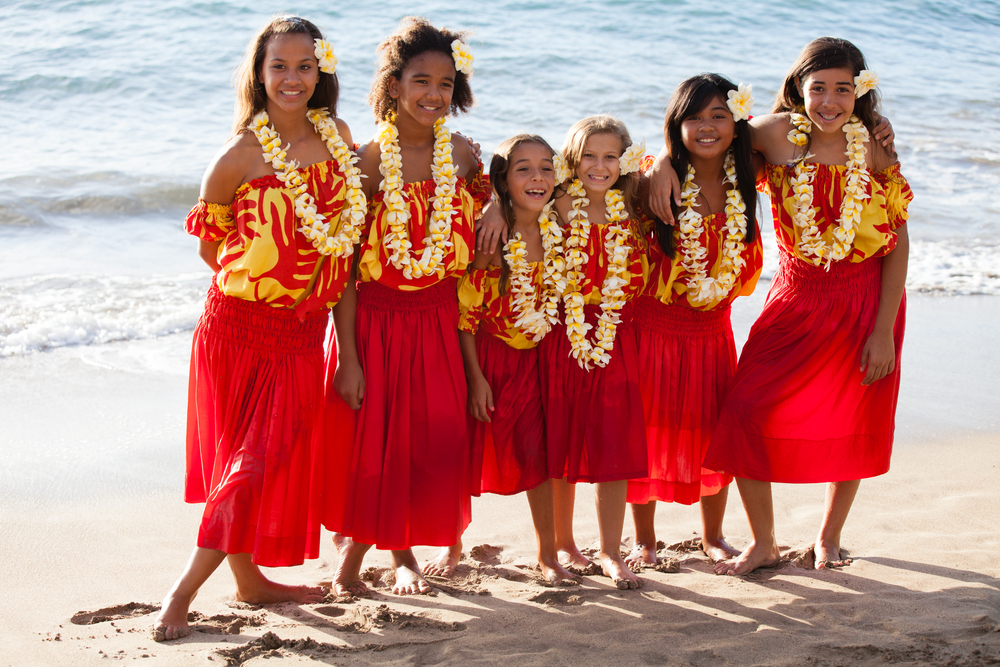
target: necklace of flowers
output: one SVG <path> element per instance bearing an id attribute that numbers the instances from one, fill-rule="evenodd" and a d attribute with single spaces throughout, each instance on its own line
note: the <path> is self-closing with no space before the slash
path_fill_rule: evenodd
<path id="1" fill-rule="evenodd" d="M 452 159 L 451 133 L 444 124 L 444 117 L 434 122 L 434 145 L 431 169 L 435 186 L 435 193 L 430 199 L 433 207 L 427 227 L 428 235 L 423 241 L 424 248 L 418 260 L 409 253 L 412 247 L 407 228 L 410 214 L 403 189 L 402 164 L 394 113 L 390 113 L 379 125 L 377 135 L 380 148 L 380 172 L 384 176 L 379 188 L 385 193 L 384 199 L 390 229 L 383 239 L 383 247 L 390 253 L 389 261 L 396 269 L 400 269 L 408 281 L 438 272 L 444 260 L 445 253 L 451 246 L 451 226 L 454 209 L 452 203 L 456 193 L 457 171 Z"/>
<path id="2" fill-rule="evenodd" d="M 619 321 L 619 313 L 626 301 L 623 287 L 628 283 L 625 277 L 631 247 L 629 243 L 630 231 L 627 225 L 621 224 L 629 220 L 620 190 L 612 189 L 605 194 L 606 216 L 609 223 L 604 245 L 609 262 L 601 290 L 601 313 L 598 322 L 594 345 L 586 337 L 592 326 L 584 321 L 584 300 L 581 290 L 584 274 L 582 270 L 589 258 L 584 251 L 588 243 L 591 225 L 583 209 L 590 203 L 580 179 L 574 179 L 567 191 L 573 198 L 569 219 L 570 230 L 567 242 L 565 269 L 566 281 L 564 298 L 567 335 L 571 344 L 571 354 L 583 369 L 590 370 L 591 366 L 606 367 L 610 360 Z"/>
<path id="3" fill-rule="evenodd" d="M 727 153 L 724 164 L 725 176 L 724 182 L 730 186 L 727 191 L 726 216 L 726 235 L 716 278 L 709 276 L 707 270 L 707 249 L 699 240 L 704 232 L 703 217 L 694 209 L 700 188 L 694 184 L 695 171 L 692 165 L 688 165 L 687 175 L 681 193 L 683 212 L 678 215 L 681 251 L 683 256 L 681 263 L 688 275 L 687 282 L 689 298 L 694 305 L 708 304 L 725 298 L 732 290 L 745 262 L 742 256 L 745 246 L 744 241 L 747 230 L 747 220 L 744 201 L 738 188 L 733 150 Z"/>
<path id="4" fill-rule="evenodd" d="M 276 177 L 287 187 L 294 191 L 293 208 L 301 223 L 298 228 L 311 242 L 314 248 L 322 254 L 345 258 L 352 255 L 355 244 L 360 243 L 360 234 L 364 224 L 367 207 L 366 198 L 361 188 L 361 172 L 355 165 L 357 159 L 339 136 L 335 122 L 326 110 L 310 109 L 307 115 L 315 130 L 320 134 L 332 156 L 345 176 L 346 191 L 345 202 L 350 208 L 340 214 L 340 229 L 336 235 L 330 236 L 330 221 L 317 210 L 314 197 L 309 193 L 307 185 L 298 171 L 298 162 L 286 159 L 288 147 L 281 149 L 281 136 L 270 126 L 267 111 L 262 111 L 255 116 L 252 122 L 252 129 L 263 149 L 263 157 L 276 171 Z"/>
<path id="5" fill-rule="evenodd" d="M 521 330 L 529 340 L 536 342 L 542 339 L 558 321 L 558 302 L 565 288 L 565 280 L 562 274 L 564 263 L 562 258 L 563 235 L 550 201 L 542 211 L 538 219 L 544 252 L 542 282 L 541 309 L 537 308 L 536 294 L 530 267 L 526 259 L 527 247 L 520 234 L 516 232 L 504 247 L 504 258 L 510 267 L 510 286 L 513 297 L 513 309 L 517 317 L 514 326 Z"/>
<path id="6" fill-rule="evenodd" d="M 863 204 L 869 198 L 868 185 L 870 178 L 865 162 L 866 150 L 864 143 L 869 140 L 868 130 L 855 114 L 842 128 L 847 136 L 847 149 L 845 153 L 848 157 L 846 179 L 838 224 L 833 230 L 832 244 L 826 244 L 816 224 L 812 183 L 817 166 L 806 164 L 807 155 L 796 163 L 790 180 L 794 194 L 793 203 L 793 221 L 801 234 L 796 249 L 802 258 L 816 266 L 820 265 L 825 259 L 825 269 L 829 270 L 832 262 L 842 260 L 851 254 Z M 812 123 L 805 115 L 791 112 L 790 119 L 795 127 L 788 134 L 789 141 L 798 146 L 806 146 Z"/>

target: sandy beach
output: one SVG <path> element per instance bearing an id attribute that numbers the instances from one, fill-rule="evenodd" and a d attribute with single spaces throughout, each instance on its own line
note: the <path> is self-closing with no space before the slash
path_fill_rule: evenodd
<path id="1" fill-rule="evenodd" d="M 525 498 L 486 496 L 474 502 L 474 520 L 466 534 L 464 558 L 453 580 L 432 579 L 434 595 L 403 598 L 390 593 L 387 552 L 369 555 L 371 595 L 365 599 L 329 599 L 322 604 L 259 607 L 231 602 L 232 581 L 224 567 L 211 578 L 192 606 L 194 633 L 181 640 L 156 645 L 148 632 L 161 598 L 179 573 L 193 545 L 201 508 L 181 502 L 188 333 L 147 341 L 63 349 L 0 360 L 0 450 L 5 460 L 0 485 L 0 665 L 88 665 L 123 659 L 163 665 L 254 664 L 280 657 L 288 664 L 422 664 L 635 665 L 1000 665 L 1000 399 L 993 383 L 1000 361 L 995 345 L 1000 300 L 989 297 L 942 298 L 912 293 L 909 303 L 897 440 L 890 473 L 863 483 L 843 539 L 855 562 L 841 571 L 814 571 L 796 553 L 810 545 L 822 512 L 823 486 L 775 486 L 778 539 L 791 560 L 744 578 L 716 576 L 704 555 L 683 545 L 698 530 L 698 508 L 660 504 L 656 519 L 666 571 L 644 570 L 644 589 L 618 592 L 605 577 L 586 577 L 578 587 L 553 589 L 539 584 L 533 565 L 534 539 Z M 337 554 L 326 537 L 320 560 L 272 573 L 288 584 L 329 581 Z M 592 487 L 580 485 L 577 507 L 577 538 L 582 547 L 597 542 Z M 735 490 L 726 519 L 726 534 L 733 546 L 746 546 L 750 534 Z M 736 335 L 742 342 L 765 294 L 763 288 L 734 311 Z"/>

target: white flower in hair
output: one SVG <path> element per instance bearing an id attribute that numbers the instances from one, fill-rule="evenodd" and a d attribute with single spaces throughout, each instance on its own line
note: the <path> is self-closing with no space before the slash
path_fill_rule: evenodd
<path id="1" fill-rule="evenodd" d="M 331 75 L 335 73 L 338 60 L 335 54 L 331 43 L 325 40 L 319 39 L 314 39 L 315 48 L 314 52 L 318 62 L 320 70 Z"/>
<path id="2" fill-rule="evenodd" d="M 572 173 L 566 161 L 561 152 L 556 151 L 552 158 L 555 175 L 555 182 L 557 185 L 570 180 Z"/>
<path id="3" fill-rule="evenodd" d="M 730 90 L 728 94 L 727 106 L 733 115 L 734 121 L 749 120 L 754 100 L 752 94 L 752 86 L 741 82 L 736 91 Z"/>
<path id="4" fill-rule="evenodd" d="M 856 98 L 860 98 L 870 90 L 874 89 L 879 84 L 880 79 L 874 71 L 868 70 L 863 70 L 854 78 L 855 90 L 855 94 Z"/>
<path id="5" fill-rule="evenodd" d="M 474 59 L 471 52 L 461 40 L 456 39 L 451 43 L 452 53 L 455 63 L 456 70 L 464 73 L 470 77 L 473 75 L 473 63 Z"/>
<path id="6" fill-rule="evenodd" d="M 634 144 L 628 148 L 620 158 L 619 162 L 621 174 L 623 175 L 639 171 L 643 159 L 645 155 L 645 144 L 643 139 L 638 145 Z"/>

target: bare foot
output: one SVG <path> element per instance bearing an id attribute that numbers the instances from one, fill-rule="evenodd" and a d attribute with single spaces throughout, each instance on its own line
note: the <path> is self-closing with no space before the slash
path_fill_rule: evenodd
<path id="1" fill-rule="evenodd" d="M 844 567 L 851 564 L 853 560 L 842 553 L 838 545 L 831 542 L 817 542 L 814 547 L 815 561 L 815 569 L 828 569 Z"/>
<path id="2" fill-rule="evenodd" d="M 564 568 L 575 575 L 584 576 L 600 574 L 600 568 L 580 552 L 578 548 L 574 545 L 571 549 L 562 549 L 558 550 L 558 561 Z"/>
<path id="3" fill-rule="evenodd" d="M 610 577 L 618 589 L 622 590 L 637 589 L 643 586 L 643 580 L 631 571 L 622 558 L 617 555 L 602 555 L 600 559 L 604 576 Z"/>
<path id="4" fill-rule="evenodd" d="M 431 586 L 421 574 L 418 563 L 410 550 L 404 551 L 393 551 L 393 564 L 396 580 L 392 589 L 393 593 L 399 595 L 426 594 L 432 590 Z"/>
<path id="5" fill-rule="evenodd" d="M 324 591 L 322 587 L 301 585 L 296 586 L 280 584 L 262 577 L 261 579 L 252 583 L 241 582 L 238 586 L 235 600 L 255 604 L 270 604 L 284 602 L 295 602 L 301 604 L 321 603 L 324 599 Z"/>
<path id="6" fill-rule="evenodd" d="M 178 593 L 175 589 L 170 591 L 162 604 L 161 610 L 154 623 L 152 630 L 152 637 L 154 641 L 159 642 L 172 640 L 187 636 L 192 632 L 187 621 L 188 608 L 195 597 Z"/>
<path id="7" fill-rule="evenodd" d="M 351 538 L 335 533 L 332 538 L 339 557 L 332 583 L 334 593 L 338 596 L 348 596 L 360 597 L 368 594 L 368 587 L 360 577 L 360 572 L 364 557 L 371 545 L 354 542 Z"/>
<path id="8" fill-rule="evenodd" d="M 775 567 L 780 563 L 780 554 L 776 545 L 772 544 L 768 547 L 761 547 L 753 542 L 735 561 L 731 560 L 717 563 L 714 567 L 716 574 L 737 576 L 747 574 L 757 569 Z"/>
<path id="9" fill-rule="evenodd" d="M 543 577 L 550 585 L 557 586 L 574 586 L 579 584 L 579 577 L 563 567 L 556 558 L 546 559 L 539 558 L 539 567 Z"/>
<path id="10" fill-rule="evenodd" d="M 454 573 L 456 567 L 462 555 L 462 544 L 460 540 L 458 543 L 449 547 L 443 547 L 439 553 L 438 557 L 428 562 L 423 569 L 424 576 L 437 576 L 445 578 L 450 578 Z"/>
<path id="11" fill-rule="evenodd" d="M 703 538 L 701 541 L 701 549 L 714 563 L 718 563 L 739 556 L 741 552 L 730 545 L 722 538 L 710 540 Z"/>
<path id="12" fill-rule="evenodd" d="M 641 543 L 636 543 L 632 550 L 624 559 L 625 564 L 632 570 L 645 567 L 655 567 L 657 560 L 655 546 L 654 547 Z"/>

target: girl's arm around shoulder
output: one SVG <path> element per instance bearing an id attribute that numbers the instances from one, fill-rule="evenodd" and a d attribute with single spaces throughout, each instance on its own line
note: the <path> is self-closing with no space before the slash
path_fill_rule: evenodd
<path id="1" fill-rule="evenodd" d="M 452 160 L 456 166 L 458 175 L 467 181 L 474 176 L 479 167 L 479 162 L 475 155 L 469 142 L 463 137 L 452 138 Z"/>
<path id="2" fill-rule="evenodd" d="M 788 113 L 757 115 L 749 121 L 751 132 L 751 142 L 753 150 L 759 152 L 768 163 L 775 165 L 784 165 L 796 158 L 801 152 L 800 148 L 788 140 L 788 134 L 793 128 Z"/>
<path id="3" fill-rule="evenodd" d="M 897 156 L 892 152 L 890 148 L 883 146 L 881 142 L 874 140 L 867 144 L 868 151 L 866 156 L 866 160 L 869 170 L 875 173 L 879 173 L 888 169 L 898 162 Z"/>
<path id="4" fill-rule="evenodd" d="M 482 251 L 477 251 L 473 260 L 470 266 L 470 270 L 484 270 L 491 266 L 500 266 L 502 261 L 502 246 L 494 252 Z"/>
<path id="5" fill-rule="evenodd" d="M 359 160 L 357 165 L 364 177 L 362 180 L 363 188 L 367 197 L 370 201 L 374 193 L 378 191 L 382 180 L 382 176 L 379 169 L 381 161 L 381 155 L 379 144 L 373 140 L 361 145 L 357 153 Z"/>

